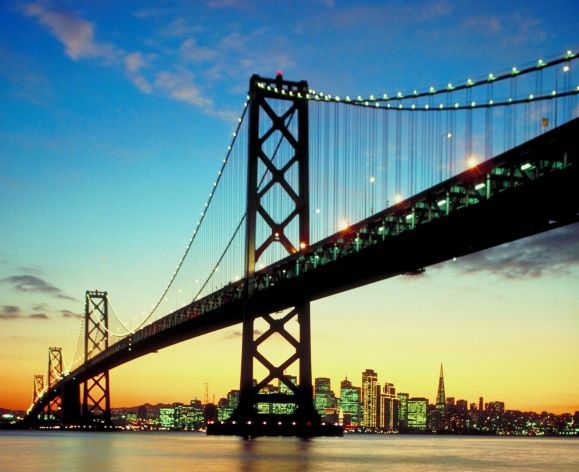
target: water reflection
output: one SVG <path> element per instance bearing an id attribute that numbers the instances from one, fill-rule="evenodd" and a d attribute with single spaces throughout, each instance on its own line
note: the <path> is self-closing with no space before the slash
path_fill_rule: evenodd
<path id="1" fill-rule="evenodd" d="M 195 471 L 233 471 L 254 472 L 267 471 L 310 472 L 323 470 L 342 471 L 365 469 L 412 472 L 435 471 L 558 471 L 579 470 L 579 445 L 576 439 L 548 438 L 527 438 L 404 436 L 349 436 L 342 438 L 318 438 L 307 441 L 295 438 L 259 438 L 248 440 L 235 437 L 224 437 L 187 433 L 105 433 L 51 432 L 0 432 L 0 468 L 1 472 L 72 471 L 100 472 Z"/>

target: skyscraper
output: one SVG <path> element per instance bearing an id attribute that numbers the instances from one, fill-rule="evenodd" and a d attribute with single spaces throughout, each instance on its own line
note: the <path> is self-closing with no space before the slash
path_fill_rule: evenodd
<path id="1" fill-rule="evenodd" d="M 341 382 L 340 395 L 340 408 L 344 426 L 360 426 L 362 413 L 361 412 L 361 394 L 360 387 L 356 387 L 346 378 Z"/>
<path id="2" fill-rule="evenodd" d="M 444 411 L 446 402 L 443 371 L 443 366 L 441 362 L 439 380 L 436 405 L 437 410 L 442 411 Z"/>
<path id="3" fill-rule="evenodd" d="M 315 395 L 314 399 L 315 407 L 323 421 L 337 422 L 337 410 L 336 412 L 337 402 L 334 393 L 331 389 L 330 379 L 321 377 L 322 378 L 315 378 Z"/>
<path id="4" fill-rule="evenodd" d="M 380 426 L 379 423 L 378 413 L 379 407 L 379 397 L 378 374 L 371 369 L 366 369 L 362 374 L 362 426 L 369 428 L 376 428 Z"/>
<path id="5" fill-rule="evenodd" d="M 385 383 L 380 400 L 381 401 L 380 408 L 380 427 L 387 431 L 395 431 L 398 427 L 398 403 L 394 386 L 392 383 Z"/>
<path id="6" fill-rule="evenodd" d="M 398 430 L 402 432 L 406 431 L 408 427 L 408 405 L 409 393 L 397 393 L 398 405 Z"/>
<path id="7" fill-rule="evenodd" d="M 441 431 L 446 429 L 446 402 L 444 380 L 443 370 L 443 366 L 441 362 L 436 403 L 435 410 L 433 414 L 431 426 L 434 431 Z"/>

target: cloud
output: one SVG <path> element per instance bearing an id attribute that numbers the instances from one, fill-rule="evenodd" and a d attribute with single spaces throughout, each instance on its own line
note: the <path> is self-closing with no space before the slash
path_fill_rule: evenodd
<path id="1" fill-rule="evenodd" d="M 22 317 L 21 309 L 19 307 L 10 305 L 3 305 L 0 310 L 0 320 L 8 320 L 20 318 Z"/>
<path id="2" fill-rule="evenodd" d="M 33 310 L 37 312 L 44 312 L 49 310 L 50 308 L 48 304 L 44 303 L 41 303 L 33 306 Z"/>
<path id="3" fill-rule="evenodd" d="M 579 267 L 579 223 L 569 226 L 550 231 L 533 237 L 520 240 L 461 258 L 455 264 L 456 269 L 465 274 L 489 273 L 508 279 L 537 279 L 548 276 L 557 277 L 568 275 L 573 268 Z"/>
<path id="4" fill-rule="evenodd" d="M 27 315 L 21 311 L 20 307 L 9 305 L 3 305 L 0 309 L 0 320 L 30 319 L 41 320 L 45 320 L 49 319 L 48 315 L 44 313 L 36 313 Z"/>
<path id="5" fill-rule="evenodd" d="M 142 92 L 148 94 L 152 93 L 153 87 L 141 72 L 141 70 L 147 68 L 149 65 L 148 61 L 141 52 L 133 52 L 128 54 L 124 58 L 124 65 L 127 76 L 132 83 Z"/>
<path id="6" fill-rule="evenodd" d="M 497 16 L 472 16 L 463 20 L 461 26 L 462 30 L 472 31 L 476 31 L 482 34 L 497 34 L 501 32 L 503 28 L 501 19 Z"/>
<path id="7" fill-rule="evenodd" d="M 69 319 L 82 319 L 83 317 L 83 315 L 72 312 L 64 309 L 60 311 L 61 315 L 62 318 Z"/>
<path id="8" fill-rule="evenodd" d="M 209 98 L 205 97 L 200 88 L 194 81 L 194 75 L 189 71 L 184 69 L 178 72 L 171 72 L 163 71 L 158 73 L 155 79 L 155 86 L 170 97 L 176 100 L 185 102 L 202 108 L 209 109 L 212 107 L 212 102 Z"/>
<path id="9" fill-rule="evenodd" d="M 58 288 L 50 284 L 44 280 L 38 277 L 30 275 L 22 275 L 18 276 L 11 276 L 0 280 L 0 283 L 11 286 L 16 291 L 27 293 L 42 293 L 51 295 L 61 299 L 77 301 L 76 299 L 65 294 Z"/>
<path id="10" fill-rule="evenodd" d="M 224 338 L 227 339 L 233 339 L 238 338 L 242 336 L 242 332 L 237 330 L 228 333 Z M 254 329 L 253 333 L 254 337 L 259 336 L 263 334 L 260 330 Z"/>
<path id="11" fill-rule="evenodd" d="M 547 34 L 542 27 L 541 20 L 523 15 L 519 13 L 515 13 L 508 16 L 489 15 L 471 16 L 464 19 L 460 25 L 460 30 L 465 33 L 481 35 L 494 38 L 499 41 L 504 46 L 519 46 L 527 44 L 539 44 L 545 41 Z"/>
<path id="12" fill-rule="evenodd" d="M 183 42 L 180 48 L 181 55 L 186 61 L 199 62 L 212 60 L 216 58 L 218 53 L 217 50 L 207 47 L 199 46 L 194 38 L 189 38 Z"/>
<path id="13" fill-rule="evenodd" d="M 28 5 L 25 9 L 25 13 L 29 16 L 37 18 L 40 23 L 48 28 L 57 39 L 64 45 L 66 53 L 73 60 L 98 58 L 106 62 L 112 62 L 117 61 L 122 52 L 112 44 L 97 42 L 95 38 L 95 25 L 69 12 L 49 9 L 39 3 Z"/>

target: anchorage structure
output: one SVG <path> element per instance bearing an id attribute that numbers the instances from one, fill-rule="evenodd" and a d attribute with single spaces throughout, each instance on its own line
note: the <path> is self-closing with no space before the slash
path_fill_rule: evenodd
<path id="1" fill-rule="evenodd" d="M 329 426 L 321 429 L 320 418 L 314 407 L 311 366 L 310 301 L 296 293 L 295 305 L 278 319 L 272 313 L 258 314 L 253 302 L 253 279 L 258 261 L 273 244 L 280 244 L 287 254 L 294 254 L 310 244 L 309 209 L 309 165 L 308 102 L 297 96 L 308 93 L 307 81 L 296 82 L 286 81 L 279 72 L 275 79 L 266 79 L 254 75 L 250 82 L 250 94 L 248 156 L 248 176 L 246 225 L 246 274 L 247 280 L 243 321 L 241 375 L 239 404 L 229 423 L 215 426 L 208 432 L 217 434 L 262 435 L 305 435 L 335 434 Z M 287 342 L 293 352 L 286 360 L 277 365 L 259 349 L 275 333 Z M 280 191 L 291 210 L 283 216 L 267 205 L 266 198 Z M 290 414 L 258 414 L 257 404 L 293 405 Z M 281 391 L 276 394 L 262 394 L 261 390 L 277 379 Z M 267 237 L 261 242 L 257 239 L 258 218 L 266 228 Z M 255 321 L 260 318 L 268 324 L 265 332 L 255 335 Z M 285 371 L 299 362 L 299 376 L 297 383 Z M 287 323 L 296 320 L 299 324 L 299 333 L 297 337 L 287 330 Z M 256 379 L 254 367 L 257 362 L 266 373 L 262 379 Z M 284 160 L 276 155 L 282 144 L 290 153 Z M 278 107 L 273 103 L 280 100 L 284 102 Z"/>

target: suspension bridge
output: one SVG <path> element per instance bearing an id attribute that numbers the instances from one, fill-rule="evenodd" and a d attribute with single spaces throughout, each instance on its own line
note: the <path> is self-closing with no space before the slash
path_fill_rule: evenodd
<path id="1" fill-rule="evenodd" d="M 422 272 L 427 266 L 579 221 L 579 88 L 574 71 L 576 53 L 568 50 L 564 55 L 459 82 L 367 96 L 338 96 L 309 88 L 307 82 L 286 81 L 280 73 L 273 79 L 252 76 L 243 110 L 181 259 L 157 301 L 139 325 L 129 327 L 113 310 L 106 292 L 87 291 L 85 309 L 73 362 L 65 369 L 61 348 L 49 348 L 48 376 L 34 375 L 34 399 L 24 421 L 29 426 L 52 420 L 64 425 L 111 426 L 109 370 L 156 350 L 236 324 L 243 323 L 239 405 L 228 422 L 214 425 L 209 432 L 228 434 L 336 434 L 328 425 L 323 425 L 314 409 L 311 366 L 310 301 L 390 277 Z M 260 403 L 289 403 L 295 406 L 290 415 L 262 415 L 255 408 Z M 266 344 L 275 336 L 287 343 L 289 356 L 280 362 L 267 354 Z M 277 379 L 284 393 L 265 394 L 263 388 Z M 258 322 L 266 328 L 256 332 Z"/>

